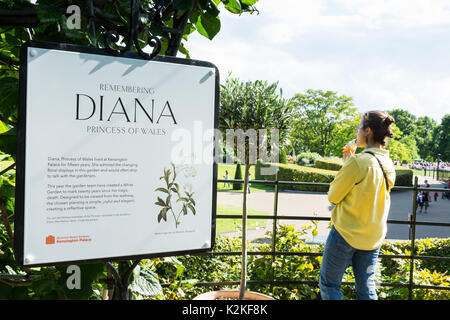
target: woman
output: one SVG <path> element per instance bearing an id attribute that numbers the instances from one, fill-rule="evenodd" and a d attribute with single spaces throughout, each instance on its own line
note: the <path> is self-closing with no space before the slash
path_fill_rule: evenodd
<path id="1" fill-rule="evenodd" d="M 387 226 L 386 222 L 390 206 L 390 191 L 395 181 L 395 170 L 388 151 L 384 149 L 387 137 L 393 137 L 391 126 L 394 121 L 393 117 L 383 111 L 371 111 L 363 114 L 357 133 L 356 146 L 365 149 L 362 153 L 354 154 L 354 150 L 343 152 L 344 164 L 331 184 L 328 194 L 328 200 L 335 205 L 331 215 L 333 226 L 328 236 L 324 250 L 320 273 L 319 285 L 322 299 L 342 299 L 340 288 L 343 275 L 348 266 L 352 265 L 355 281 L 357 299 L 377 299 L 375 287 L 375 268 L 380 247 L 386 234 Z"/>

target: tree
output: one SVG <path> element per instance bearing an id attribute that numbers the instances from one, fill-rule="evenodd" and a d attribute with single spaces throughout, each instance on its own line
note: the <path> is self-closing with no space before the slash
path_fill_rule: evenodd
<path id="1" fill-rule="evenodd" d="M 2 258 L 0 269 L 2 274 L 6 267 L 11 274 L 24 274 L 24 270 L 15 263 L 13 251 L 14 188 L 15 174 L 12 170 L 15 166 L 16 144 L 16 126 L 18 118 L 19 48 L 29 40 L 65 43 L 105 48 L 104 35 L 107 31 L 115 30 L 124 38 L 119 47 L 131 42 L 129 38 L 131 1 L 103 0 L 38 0 L 33 3 L 28 0 L 1 0 L 0 5 L 0 151 L 3 155 L 1 176 L 2 184 L 0 191 L 0 208 L 2 220 L 0 227 L 0 251 Z M 235 14 L 252 13 L 257 11 L 254 4 L 259 0 L 141 0 L 138 33 L 138 43 L 140 48 L 147 48 L 151 36 L 159 37 L 161 41 L 161 55 L 174 56 L 179 52 L 189 58 L 189 52 L 185 45 L 190 34 L 197 32 L 209 39 L 213 39 L 220 30 L 221 24 L 219 7 Z M 14 292 L 26 297 L 27 286 L 45 287 L 51 293 L 34 290 L 34 298 L 45 297 L 53 299 L 57 298 L 55 286 L 58 270 L 51 267 L 43 267 L 38 270 L 25 269 L 27 281 L 8 280 L 6 286 L 20 286 L 20 290 L 9 290 L 12 296 Z M 78 6 L 80 15 L 79 27 L 72 28 L 70 21 L 75 16 L 67 9 L 71 5 Z M 6 280 L 0 279 L 0 292 L 4 292 Z M 40 282 L 29 281 L 35 274 Z M 99 272 L 103 274 L 103 265 Z M 123 271 L 119 266 L 119 274 Z"/>
<path id="2" fill-rule="evenodd" d="M 418 157 L 418 151 L 416 141 L 413 136 L 409 135 L 404 135 L 394 122 L 392 125 L 392 129 L 394 137 L 388 140 L 386 147 L 390 154 L 390 157 L 394 160 L 401 161 L 405 160 L 409 162 Z"/>
<path id="3" fill-rule="evenodd" d="M 428 160 L 433 161 L 433 158 L 436 153 L 437 145 L 437 141 L 434 140 L 434 136 L 433 134 L 437 125 L 436 120 L 432 119 L 427 116 L 417 118 L 416 129 L 414 137 L 415 138 L 420 158 Z"/>
<path id="4" fill-rule="evenodd" d="M 236 170 L 234 178 L 236 180 L 241 180 L 242 178 L 241 166 L 240 163 L 237 163 L 236 168 Z M 242 188 L 242 183 L 238 182 L 233 182 L 233 190 L 241 190 Z"/>
<path id="5" fill-rule="evenodd" d="M 336 92 L 330 91 L 314 90 L 308 89 L 305 94 L 296 94 L 294 98 L 294 106 L 296 113 L 292 133 L 292 139 L 299 141 L 304 145 L 307 151 L 316 152 L 323 156 L 331 153 L 340 155 L 345 144 L 351 135 L 354 139 L 354 131 L 356 130 L 360 115 L 353 106 L 352 98 L 344 95 L 339 96 Z M 337 135 L 341 138 L 336 140 Z"/>
<path id="6" fill-rule="evenodd" d="M 416 131 L 416 120 L 417 120 L 416 116 L 412 114 L 406 110 L 397 108 L 387 112 L 394 117 L 395 121 L 395 123 L 400 130 L 404 135 L 415 135 Z"/>
<path id="7" fill-rule="evenodd" d="M 435 137 L 436 137 L 438 143 L 438 147 L 434 156 L 432 160 L 436 161 L 437 153 L 441 154 L 441 160 L 443 161 L 450 162 L 450 114 L 446 114 L 442 119 L 440 125 L 436 129 L 436 133 Z"/>
<path id="8" fill-rule="evenodd" d="M 81 0 L 38 0 L 33 4 L 26 0 L 7 0 L 0 4 L 0 27 L 2 27 L 2 33 L 9 29 L 23 33 L 20 37 L 26 38 L 27 34 L 35 40 L 42 40 L 74 43 L 86 45 L 95 45 L 101 42 L 101 34 L 107 30 L 116 30 L 128 41 L 128 20 L 130 13 L 130 1 L 95 0 L 91 1 Z M 162 44 L 161 54 L 175 56 L 178 51 L 188 56 L 190 55 L 181 40 L 187 41 L 189 35 L 196 31 L 209 39 L 213 39 L 220 30 L 221 24 L 219 16 L 221 4 L 227 11 L 235 14 L 250 13 L 257 11 L 254 5 L 258 0 L 153 0 L 142 0 L 140 20 L 143 24 L 139 30 L 139 39 L 143 46 L 147 44 L 148 32 L 161 38 Z M 69 5 L 75 5 L 80 8 L 81 18 L 81 29 L 69 29 L 67 23 L 68 18 L 67 9 Z M 163 9 L 159 12 L 154 11 L 160 4 Z M 6 53 L 5 58 L 11 58 L 14 63 L 16 61 Z"/>
<path id="9" fill-rule="evenodd" d="M 282 98 L 277 92 L 278 83 L 269 84 L 259 80 L 252 82 L 243 82 L 235 78 L 228 78 L 222 87 L 220 108 L 219 112 L 221 116 L 219 127 L 223 130 L 230 129 L 237 130 L 241 130 L 244 135 L 252 129 L 254 130 L 275 128 L 279 130 L 279 145 L 274 147 L 280 149 L 280 146 L 287 142 L 287 133 L 289 129 L 289 120 L 292 115 L 292 105 L 290 101 Z M 245 153 L 241 156 L 240 161 L 245 164 L 243 206 L 242 233 L 242 269 L 240 287 L 240 300 L 244 299 L 246 287 L 247 259 L 247 194 L 249 170 L 252 164 L 250 152 L 251 148 L 257 144 L 260 138 L 260 132 L 256 130 L 257 134 L 247 140 L 242 140 L 244 145 Z M 269 150 L 272 152 L 276 150 Z"/>

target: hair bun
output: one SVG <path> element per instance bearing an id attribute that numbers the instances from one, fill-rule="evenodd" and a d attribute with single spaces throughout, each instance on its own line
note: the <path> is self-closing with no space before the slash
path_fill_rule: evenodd
<path id="1" fill-rule="evenodd" d="M 384 125 L 385 123 L 386 127 L 389 127 L 393 122 L 394 124 L 395 120 L 391 115 L 388 115 L 384 120 Z"/>
<path id="2" fill-rule="evenodd" d="M 390 126 L 395 122 L 395 120 L 391 115 L 387 115 L 387 116 L 384 120 L 384 124 L 386 128 L 386 133 L 385 135 L 390 138 L 393 138 L 394 136 L 393 132 Z"/>

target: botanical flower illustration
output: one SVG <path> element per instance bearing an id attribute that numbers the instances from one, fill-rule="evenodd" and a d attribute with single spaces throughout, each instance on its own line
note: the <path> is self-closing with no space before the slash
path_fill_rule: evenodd
<path id="1" fill-rule="evenodd" d="M 176 228 L 180 223 L 181 217 L 187 215 L 189 209 L 194 215 L 196 214 L 195 205 L 195 201 L 193 198 L 194 192 L 192 192 L 192 185 L 188 184 L 188 183 L 183 186 L 184 193 L 183 195 L 179 185 L 176 181 L 177 174 L 175 166 L 171 161 L 172 169 L 173 170 L 164 168 L 164 175 L 159 178 L 164 180 L 167 187 L 160 187 L 154 190 L 159 191 L 164 193 L 166 197 L 164 201 L 159 195 L 155 204 L 162 207 L 162 208 L 158 215 L 158 224 L 162 220 L 167 221 L 167 215 L 170 211 L 174 218 Z M 176 209 L 174 209 L 172 201 L 176 196 L 177 198 L 176 203 L 181 202 L 182 206 L 178 213 L 176 213 Z M 193 176 L 195 176 L 195 168 Z"/>

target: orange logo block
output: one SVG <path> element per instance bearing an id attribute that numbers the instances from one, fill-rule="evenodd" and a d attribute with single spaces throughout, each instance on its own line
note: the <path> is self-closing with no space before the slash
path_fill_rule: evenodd
<path id="1" fill-rule="evenodd" d="M 50 235 L 46 237 L 46 241 L 44 242 L 48 245 L 53 244 L 55 244 L 55 237 L 51 235 Z"/>

